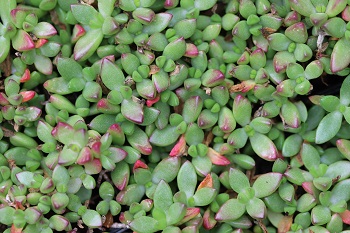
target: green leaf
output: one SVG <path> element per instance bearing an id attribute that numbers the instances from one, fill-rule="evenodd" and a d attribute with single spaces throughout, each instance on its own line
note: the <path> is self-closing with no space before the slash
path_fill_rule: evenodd
<path id="1" fill-rule="evenodd" d="M 196 172 L 201 175 L 204 176 L 208 175 L 211 171 L 213 165 L 211 161 L 208 157 L 209 156 L 198 156 L 193 158 L 192 159 L 192 163 L 195 168 Z"/>
<path id="2" fill-rule="evenodd" d="M 247 213 L 253 218 L 257 219 L 261 219 L 265 218 L 266 212 L 266 208 L 265 203 L 260 199 L 255 197 L 250 200 L 249 201 L 246 206 Z"/>
<path id="3" fill-rule="evenodd" d="M 102 16 L 100 14 L 95 8 L 90 5 L 86 4 L 75 4 L 71 5 L 71 10 L 73 15 L 78 22 L 84 25 L 90 25 L 90 22 L 96 23 Z M 101 25 L 102 27 L 102 22 Z"/>
<path id="4" fill-rule="evenodd" d="M 346 119 L 346 122 L 350 124 L 350 107 L 345 107 L 345 109 L 343 113 L 342 111 L 345 121 Z"/>
<path id="5" fill-rule="evenodd" d="M 20 183 L 28 187 L 28 188 L 32 188 L 33 186 L 37 181 L 34 179 L 35 177 L 33 172 L 25 171 L 23 171 L 18 173 L 17 172 L 16 177 Z"/>
<path id="6" fill-rule="evenodd" d="M 350 199 L 350 179 L 346 179 L 346 180 L 341 181 L 334 186 L 331 192 L 330 202 L 333 204 L 339 203 L 340 201 L 344 201 L 348 202 Z"/>
<path id="7" fill-rule="evenodd" d="M 102 225 L 102 219 L 101 215 L 97 212 L 93 210 L 88 209 L 82 216 L 82 221 L 83 219 L 84 225 L 85 223 L 88 227 L 93 228 L 101 227 Z"/>
<path id="8" fill-rule="evenodd" d="M 62 77 L 66 80 L 70 80 L 74 78 L 82 78 L 82 66 L 72 58 L 70 58 L 62 57 L 58 59 L 57 68 Z"/>
<path id="9" fill-rule="evenodd" d="M 205 187 L 196 191 L 194 195 L 193 194 L 193 198 L 195 206 L 204 206 L 208 205 L 213 201 L 216 196 L 216 189 L 207 187 Z"/>
<path id="10" fill-rule="evenodd" d="M 311 219 L 313 224 L 316 225 L 321 225 L 325 224 L 329 222 L 331 218 L 331 212 L 329 208 L 325 206 L 319 205 L 313 208 L 311 212 Z"/>
<path id="11" fill-rule="evenodd" d="M 152 150 L 152 147 L 149 142 L 147 134 L 141 129 L 139 127 L 135 126 L 134 131 L 132 135 L 128 135 L 126 136 L 129 143 L 133 148 L 137 150 L 141 153 L 145 155 L 147 155 L 151 154 Z"/>
<path id="12" fill-rule="evenodd" d="M 44 142 L 51 142 L 55 143 L 56 141 L 52 135 L 51 134 L 52 129 L 53 131 L 53 127 L 46 122 L 41 120 L 40 120 L 37 125 L 37 135 L 40 140 Z"/>
<path id="13" fill-rule="evenodd" d="M 262 158 L 268 161 L 273 161 L 277 159 L 278 152 L 276 147 L 272 141 L 265 135 L 255 132 L 255 134 L 253 136 L 249 137 L 250 141 L 250 142 L 255 153 L 261 157 Z"/>
<path id="14" fill-rule="evenodd" d="M 338 97 L 334 96 L 325 96 L 321 98 L 320 103 L 320 104 L 326 111 L 331 112 L 338 110 L 340 103 L 340 101 Z"/>
<path id="15" fill-rule="evenodd" d="M 347 4 L 347 1 L 343 0 L 329 0 L 326 8 L 325 12 L 328 16 L 329 18 L 333 17 L 332 18 L 342 12 L 345 8 Z"/>
<path id="16" fill-rule="evenodd" d="M 350 53 L 350 41 L 348 40 L 344 37 L 341 38 L 341 39 L 337 41 L 333 49 L 331 56 L 330 64 L 330 68 L 331 72 L 335 73 L 341 71 L 345 68 L 350 64 L 350 56 L 346 56 Z"/>
<path id="17" fill-rule="evenodd" d="M 195 0 L 194 3 L 195 8 L 196 8 L 200 11 L 202 11 L 207 10 L 211 8 L 216 4 L 217 0 Z"/>
<path id="18" fill-rule="evenodd" d="M 173 204 L 172 197 L 173 199 L 173 194 L 169 185 L 163 180 L 161 180 L 157 186 L 153 197 L 154 205 L 157 208 L 159 208 L 165 211 L 169 209 L 169 207 Z"/>
<path id="19" fill-rule="evenodd" d="M 69 82 L 64 79 L 65 78 L 59 77 L 58 78 L 54 78 L 47 80 L 44 84 L 45 89 L 49 92 L 52 93 L 63 95 L 69 94 L 72 93 L 72 92 L 69 87 Z"/>
<path id="20" fill-rule="evenodd" d="M 124 117 L 130 121 L 131 121 L 137 124 L 142 123 L 144 118 L 143 111 L 143 107 L 141 104 L 137 103 L 131 99 L 124 99 L 121 104 L 121 112 Z"/>
<path id="21" fill-rule="evenodd" d="M 178 202 L 176 202 L 171 205 L 166 213 L 166 217 L 168 226 L 173 225 L 174 225 L 180 221 L 182 220 L 186 213 L 186 208 L 185 204 Z"/>
<path id="22" fill-rule="evenodd" d="M 157 13 L 154 18 L 150 24 L 146 25 L 143 26 L 143 33 L 146 33 L 150 35 L 154 34 L 154 33 L 163 31 L 168 25 L 170 22 L 173 16 L 172 14 L 168 13 Z"/>
<path id="23" fill-rule="evenodd" d="M 270 172 L 271 173 L 266 173 L 262 175 L 259 176 L 255 181 L 252 187 L 255 191 L 255 197 L 259 198 L 266 197 L 270 195 L 274 192 L 276 191 L 280 184 L 282 179 L 282 174 L 278 173 Z"/>
<path id="24" fill-rule="evenodd" d="M 122 205 L 126 205 L 130 206 L 132 203 L 136 202 L 140 202 L 145 193 L 145 186 L 143 185 L 134 184 L 130 184 L 122 191 L 120 191 L 116 197 L 116 201 Z"/>
<path id="25" fill-rule="evenodd" d="M 316 130 L 316 134 L 315 143 L 320 144 L 324 143 L 328 141 L 334 137 L 338 132 L 341 126 L 343 114 L 337 110 L 326 115 L 321 121 L 319 125 Z"/>
<path id="26" fill-rule="evenodd" d="M 340 90 L 340 103 L 347 106 L 348 105 L 350 104 L 350 75 L 348 75 L 343 82 L 341 87 Z"/>
<path id="27" fill-rule="evenodd" d="M 152 107 L 148 107 L 144 106 L 143 110 L 144 118 L 142 123 L 138 125 L 146 126 L 150 125 L 155 122 L 158 118 L 159 114 L 160 116 L 160 111 L 157 109 Z"/>
<path id="28" fill-rule="evenodd" d="M 151 135 L 149 140 L 151 144 L 162 147 L 168 146 L 176 142 L 179 136 L 179 135 L 177 132 L 176 126 L 172 126 L 168 125 L 164 129 L 158 130 L 160 129 L 155 129 Z"/>
<path id="29" fill-rule="evenodd" d="M 11 22 L 11 16 L 10 12 L 14 9 L 15 9 L 17 4 L 16 5 L 16 0 L 1 0 L 0 3 L 1 6 L 0 11 L 0 16 L 3 24 L 6 25 L 7 25 L 7 23 Z"/>
<path id="30" fill-rule="evenodd" d="M 127 163 L 123 161 L 120 162 L 116 164 L 116 168 L 111 172 L 111 178 L 113 183 L 119 190 L 123 190 L 124 188 L 127 184 L 129 180 L 130 175 L 130 171 L 129 167 Z"/>
<path id="31" fill-rule="evenodd" d="M 311 0 L 292 0 L 294 1 L 289 1 L 291 7 L 300 14 L 304 16 L 310 17 L 308 16 L 311 14 L 316 13 L 316 10 Z"/>
<path id="32" fill-rule="evenodd" d="M 272 121 L 270 119 L 263 117 L 255 117 L 250 123 L 249 125 L 257 132 L 261 133 L 262 134 L 268 134 L 271 129 L 272 125 Z"/>
<path id="33" fill-rule="evenodd" d="M 177 178 L 177 182 L 179 190 L 185 192 L 188 199 L 190 197 L 194 194 L 195 189 L 197 185 L 197 175 L 194 167 L 190 161 L 186 161 L 181 167 L 178 173 Z"/>
<path id="34" fill-rule="evenodd" d="M 305 167 L 309 170 L 313 168 L 315 168 L 319 166 L 320 162 L 320 157 L 318 151 L 312 145 L 305 143 L 303 143 L 301 153 L 301 157 Z"/>
<path id="35" fill-rule="evenodd" d="M 239 193 L 247 188 L 251 187 L 250 186 L 249 180 L 247 176 L 240 170 L 235 168 L 230 168 L 229 173 L 229 182 L 231 187 L 235 192 Z"/>
<path id="36" fill-rule="evenodd" d="M 114 9 L 114 8 L 116 1 L 117 0 L 106 0 L 104 1 L 98 1 L 98 7 L 99 11 L 103 17 L 106 17 L 111 15 Z"/>
<path id="37" fill-rule="evenodd" d="M 333 179 L 335 179 L 339 178 L 338 182 L 339 181 L 344 180 L 350 177 L 350 163 L 349 161 L 345 161 L 341 160 L 343 161 L 338 161 L 333 163 L 329 165 L 325 174 L 324 175 L 325 177 L 329 177 Z"/>
<path id="38" fill-rule="evenodd" d="M 0 37 L 0 43 L 2 46 L 0 48 L 0 63 L 2 63 L 6 58 L 7 57 L 10 50 L 10 39 L 6 38 L 2 35 Z"/>
<path id="39" fill-rule="evenodd" d="M 312 195 L 308 193 L 306 193 L 299 197 L 299 198 L 297 202 L 297 211 L 300 212 L 306 212 L 310 210 L 312 208 L 317 204 L 317 202 L 316 198 Z"/>
<path id="40" fill-rule="evenodd" d="M 281 110 L 281 115 L 280 113 L 283 122 L 288 126 L 286 127 L 297 128 L 300 126 L 300 115 L 298 110 L 295 104 L 289 101 L 287 101 L 282 105 Z"/>
<path id="41" fill-rule="evenodd" d="M 104 114 L 100 114 L 93 118 L 89 124 L 88 125 L 90 128 L 100 133 L 106 133 L 109 127 L 115 123 L 115 117 L 114 115 Z"/>
<path id="42" fill-rule="evenodd" d="M 104 85 L 110 90 L 115 90 L 119 91 L 121 87 L 125 85 L 125 77 L 123 73 L 119 67 L 111 61 L 106 58 L 102 60 L 101 71 L 101 78 Z"/>
<path id="43" fill-rule="evenodd" d="M 216 215 L 215 216 L 215 220 L 220 221 L 228 222 L 233 221 L 239 218 L 244 214 L 246 210 L 245 205 L 241 203 L 236 199 L 230 199 L 224 203 L 220 208 Z"/>
<path id="44" fill-rule="evenodd" d="M 78 61 L 84 61 L 91 57 L 100 45 L 103 38 L 103 34 L 101 30 L 102 29 L 94 29 L 90 30 L 83 36 L 78 40 L 74 47 L 74 59 Z"/>
<path id="45" fill-rule="evenodd" d="M 188 123 L 196 121 L 202 109 L 203 105 L 203 101 L 200 96 L 193 96 L 191 97 L 185 101 L 183 108 L 182 115 L 185 122 Z"/>
<path id="46" fill-rule="evenodd" d="M 140 233 L 150 233 L 155 232 L 159 230 L 157 226 L 158 222 L 158 221 L 151 217 L 145 216 L 141 216 L 131 221 L 129 225 L 132 230 L 137 232 Z"/>
<path id="47" fill-rule="evenodd" d="M 10 225 L 13 223 L 13 218 L 15 211 L 15 209 L 11 207 L 7 206 L 4 206 L 0 208 L 0 222 L 1 224 Z"/>
<path id="48" fill-rule="evenodd" d="M 293 134 L 286 138 L 283 144 L 282 151 L 282 155 L 285 157 L 291 157 L 299 153 L 303 139 L 299 134 Z"/>
<path id="49" fill-rule="evenodd" d="M 179 171 L 181 163 L 181 159 L 178 157 L 167 157 L 158 163 L 156 167 L 154 169 L 152 175 L 152 179 L 153 183 L 157 184 L 162 180 L 163 180 L 168 183 L 169 183 L 175 179 Z"/>

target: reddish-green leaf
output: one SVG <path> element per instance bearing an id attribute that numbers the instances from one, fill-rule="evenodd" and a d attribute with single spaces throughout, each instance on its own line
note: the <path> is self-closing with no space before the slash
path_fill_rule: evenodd
<path id="1" fill-rule="evenodd" d="M 345 68 L 350 64 L 350 56 L 347 56 L 348 53 L 349 55 L 350 49 L 350 41 L 348 40 L 344 37 L 341 38 L 341 39 L 337 41 L 334 47 L 331 55 L 330 66 L 330 70 L 335 73 L 341 71 Z"/>
<path id="2" fill-rule="evenodd" d="M 278 152 L 276 147 L 272 141 L 266 136 L 262 134 L 256 132 L 253 136 L 249 137 L 254 152 L 262 158 L 268 161 L 273 161 L 277 159 Z"/>

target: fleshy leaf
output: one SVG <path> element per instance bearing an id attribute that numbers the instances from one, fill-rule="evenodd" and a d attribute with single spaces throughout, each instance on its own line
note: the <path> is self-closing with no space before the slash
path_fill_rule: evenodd
<path id="1" fill-rule="evenodd" d="M 231 188 L 236 192 L 239 193 L 245 189 L 250 187 L 249 179 L 248 178 L 243 172 L 238 169 L 234 168 L 230 168 L 229 173 L 229 180 Z"/>
<path id="2" fill-rule="evenodd" d="M 282 179 L 282 174 L 278 173 L 270 172 L 271 173 L 266 173 L 262 175 L 259 176 L 255 181 L 252 187 L 255 191 L 255 196 L 258 198 L 266 197 L 270 195 L 274 192 L 276 191 L 280 184 Z"/>
<path id="3" fill-rule="evenodd" d="M 230 222 L 228 221 L 233 221 L 239 218 L 244 214 L 246 209 L 244 204 L 240 203 L 237 199 L 230 199 L 224 203 L 220 208 L 216 215 L 215 216 L 215 220 L 220 221 L 224 221 Z"/>
<path id="4" fill-rule="evenodd" d="M 320 100 L 320 104 L 326 111 L 330 112 L 335 111 L 339 108 L 340 102 L 339 98 L 335 96 L 323 96 Z"/>
<path id="5" fill-rule="evenodd" d="M 161 32 L 162 31 L 167 27 L 171 20 L 173 16 L 172 14 L 168 13 L 158 13 L 160 14 L 156 14 L 151 23 L 143 27 L 143 32 L 148 34 L 151 35 L 157 32 Z"/>
<path id="6" fill-rule="evenodd" d="M 16 34 L 14 38 L 12 40 L 12 45 L 14 49 L 21 52 L 31 50 L 35 48 L 35 44 L 34 44 L 33 40 L 29 34 L 23 30 L 19 30 Z"/>
<path id="7" fill-rule="evenodd" d="M 143 130 L 136 126 L 135 127 L 133 134 L 127 136 L 127 139 L 131 146 L 136 149 L 141 153 L 147 155 L 151 154 L 152 150 L 152 146 L 150 145 L 149 140 L 147 135 Z"/>
<path id="8" fill-rule="evenodd" d="M 0 38 L 0 43 L 2 46 L 0 48 L 0 63 L 2 63 L 6 58 L 10 50 L 10 39 L 6 38 L 5 37 L 1 35 Z"/>
<path id="9" fill-rule="evenodd" d="M 194 3 L 195 8 L 196 8 L 200 11 L 202 11 L 207 10 L 211 8 L 215 5 L 217 1 L 215 0 L 208 0 L 204 1 L 200 0 L 195 0 Z"/>
<path id="10" fill-rule="evenodd" d="M 170 186 L 163 180 L 161 180 L 157 186 L 153 198 L 154 202 L 154 206 L 163 210 L 168 210 L 169 208 L 173 203 L 172 198 L 173 200 L 173 195 Z"/>
<path id="11" fill-rule="evenodd" d="M 265 204 L 261 199 L 254 197 L 253 199 L 249 200 L 249 201 L 246 206 L 247 212 L 252 218 L 258 219 L 262 219 L 265 217 L 266 213 L 266 208 Z"/>
<path id="12" fill-rule="evenodd" d="M 197 185 L 197 175 L 194 167 L 190 161 L 186 161 L 181 167 L 178 173 L 177 178 L 177 182 L 179 190 L 185 192 L 187 197 L 188 198 L 192 196 L 193 195 Z"/>
<path id="13" fill-rule="evenodd" d="M 107 58 L 102 59 L 101 72 L 101 78 L 103 83 L 108 89 L 113 90 L 119 90 L 124 85 L 125 77 L 123 73 L 120 68 Z"/>
<path id="14" fill-rule="evenodd" d="M 290 6 L 296 11 L 300 14 L 309 18 L 310 14 L 316 13 L 316 10 L 311 0 L 289 0 Z"/>
<path id="15" fill-rule="evenodd" d="M 180 168 L 181 162 L 180 164 L 181 160 L 179 157 L 167 157 L 158 163 L 156 167 L 154 169 L 152 175 L 152 182 L 156 184 L 163 180 L 168 183 L 175 179 L 177 175 Z"/>
<path id="16" fill-rule="evenodd" d="M 93 29 L 89 31 L 86 34 L 80 38 L 75 45 L 74 50 L 74 59 L 78 61 L 84 61 L 88 59 L 97 49 L 101 42 L 103 38 L 103 34 L 101 30 L 102 29 Z"/>
<path id="17" fill-rule="evenodd" d="M 277 149 L 273 142 L 266 136 L 262 134 L 256 132 L 253 136 L 249 137 L 254 152 L 262 158 L 268 161 L 273 161 L 277 159 L 278 153 Z"/>
<path id="18" fill-rule="evenodd" d="M 139 217 L 130 222 L 129 225 L 132 230 L 136 232 L 145 232 L 150 233 L 155 232 L 159 230 L 157 226 L 158 225 L 158 221 L 151 217 L 146 216 L 142 216 L 140 217 Z"/>
<path id="19" fill-rule="evenodd" d="M 347 67 L 350 63 L 350 57 L 346 55 L 349 54 L 350 50 L 350 41 L 348 40 L 344 37 L 343 37 L 339 40 L 338 40 L 333 49 L 331 56 L 330 64 L 330 68 L 331 72 L 335 73 L 340 71 Z"/>
<path id="20" fill-rule="evenodd" d="M 205 206 L 211 204 L 214 199 L 216 195 L 216 189 L 211 188 L 207 187 L 205 187 L 201 189 L 196 191 L 193 197 L 194 202 L 195 206 Z"/>
<path id="21" fill-rule="evenodd" d="M 331 192 L 330 202 L 333 204 L 339 203 L 340 201 L 344 201 L 348 202 L 350 198 L 350 180 L 348 179 L 347 179 L 337 183 L 333 188 Z"/>
<path id="22" fill-rule="evenodd" d="M 91 121 L 88 126 L 92 129 L 95 130 L 100 133 L 106 133 L 109 127 L 115 123 L 115 116 L 113 115 L 105 114 L 102 114 L 98 115 L 94 118 Z"/>
<path id="23" fill-rule="evenodd" d="M 180 135 L 180 134 L 177 133 L 177 130 L 175 126 L 172 126 L 168 125 L 168 126 L 161 130 L 157 129 L 154 130 L 150 137 L 150 143 L 157 146 L 162 146 L 162 147 L 170 145 L 176 142 L 176 141 Z"/>
<path id="24" fill-rule="evenodd" d="M 318 151 L 312 145 L 305 143 L 302 146 L 301 153 L 301 157 L 305 167 L 309 170 L 313 168 L 317 168 L 320 163 L 320 157 Z"/>
<path id="25" fill-rule="evenodd" d="M 82 215 L 82 219 L 83 221 L 88 227 L 93 228 L 101 227 L 102 225 L 102 219 L 101 215 L 97 212 L 93 210 L 86 210 L 86 212 Z"/>
<path id="26" fill-rule="evenodd" d="M 281 116 L 282 120 L 287 127 L 296 128 L 298 128 L 300 124 L 300 115 L 298 110 L 296 106 L 292 102 L 288 101 L 287 101 L 282 105 L 281 110 Z"/>
<path id="27" fill-rule="evenodd" d="M 329 208 L 325 206 L 319 205 L 315 207 L 314 207 L 311 212 L 311 219 L 313 224 L 316 225 L 321 225 L 325 224 L 329 222 L 331 218 L 331 212 Z"/>
<path id="28" fill-rule="evenodd" d="M 86 4 L 74 4 L 72 5 L 71 6 L 71 11 L 76 20 L 80 23 L 84 25 L 88 25 L 95 24 L 102 18 L 100 14 L 95 8 L 90 5 Z M 101 25 L 102 27 L 102 22 Z"/>
<path id="29" fill-rule="evenodd" d="M 7 225 L 11 225 L 13 221 L 13 217 L 14 215 L 15 209 L 9 206 L 4 206 L 0 208 L 0 222 L 3 224 Z"/>
<path id="30" fill-rule="evenodd" d="M 166 217 L 168 226 L 171 225 L 173 225 L 177 223 L 183 219 L 186 213 L 186 209 L 184 204 L 179 202 L 174 202 L 169 208 L 166 214 Z"/>
<path id="31" fill-rule="evenodd" d="M 335 16 L 342 12 L 345 7 L 346 7 L 347 3 L 347 1 L 343 0 L 330 0 L 327 5 L 325 13 L 330 17 L 330 18 Z"/>
<path id="32" fill-rule="evenodd" d="M 341 126 L 342 120 L 342 113 L 338 111 L 334 111 L 326 115 L 321 121 L 318 126 L 316 130 L 316 134 L 315 143 L 320 144 L 328 141 L 334 137 L 338 132 Z"/>
<path id="33" fill-rule="evenodd" d="M 141 104 L 137 103 L 131 99 L 125 99 L 122 101 L 121 108 L 121 112 L 125 118 L 129 120 L 138 124 L 143 122 L 144 117 L 143 112 L 143 107 Z"/>
<path id="34" fill-rule="evenodd" d="M 116 168 L 111 172 L 111 178 L 113 183 L 119 190 L 123 190 L 126 186 L 128 183 L 130 175 L 130 171 L 129 167 L 127 163 L 123 161 L 120 162 L 116 164 Z"/>
<path id="35" fill-rule="evenodd" d="M 335 179 L 339 178 L 339 181 L 344 180 L 350 177 L 350 169 L 348 169 L 350 166 L 350 162 L 341 160 L 333 163 L 329 165 L 325 174 L 324 175 L 325 177 L 329 177 L 333 179 Z"/>
<path id="36" fill-rule="evenodd" d="M 58 59 L 57 68 L 62 77 L 66 79 L 66 80 L 70 80 L 74 78 L 82 78 L 82 66 L 72 58 L 71 58 L 62 57 Z"/>
<path id="37" fill-rule="evenodd" d="M 340 90 L 340 100 L 341 104 L 346 105 L 346 106 L 350 104 L 350 75 L 348 75 L 343 82 L 341 87 Z"/>

